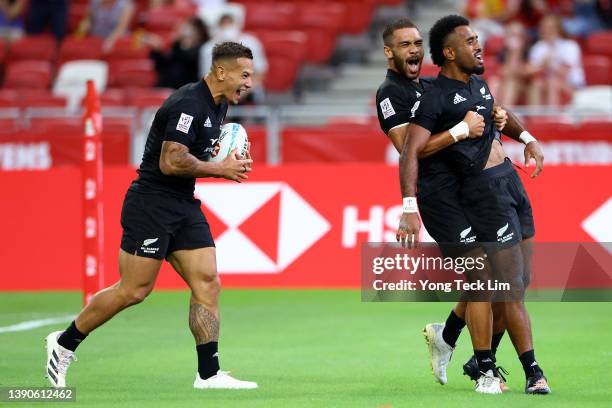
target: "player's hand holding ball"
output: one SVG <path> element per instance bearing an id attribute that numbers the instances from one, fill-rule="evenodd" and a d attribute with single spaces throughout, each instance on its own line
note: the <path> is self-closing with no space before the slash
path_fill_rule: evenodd
<path id="1" fill-rule="evenodd" d="M 219 138 L 215 146 L 215 150 L 210 159 L 211 162 L 219 162 L 222 168 L 222 173 L 221 177 L 238 182 L 248 179 L 247 173 L 252 171 L 252 165 L 253 161 L 250 155 L 250 145 L 246 131 L 240 124 L 234 123 L 228 123 L 222 126 Z"/>
<path id="2" fill-rule="evenodd" d="M 469 131 L 468 138 L 476 138 L 481 137 L 484 132 L 485 124 L 483 116 L 473 111 L 468 111 L 465 116 L 463 120 L 465 122 L 468 124 Z"/>

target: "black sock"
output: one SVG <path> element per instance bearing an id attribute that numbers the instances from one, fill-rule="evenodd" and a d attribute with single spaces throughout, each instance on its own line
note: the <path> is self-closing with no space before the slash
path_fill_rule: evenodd
<path id="1" fill-rule="evenodd" d="M 499 333 L 494 333 L 492 336 L 492 351 L 494 355 L 496 354 L 498 347 L 505 332 L 506 331 L 503 331 Z"/>
<path id="2" fill-rule="evenodd" d="M 218 355 L 218 342 L 207 342 L 209 343 L 201 344 L 197 345 L 196 347 L 198 358 L 198 370 L 200 377 L 204 380 L 213 376 L 216 375 L 218 370 L 220 369 Z"/>
<path id="3" fill-rule="evenodd" d="M 79 345 L 88 335 L 80 332 L 77 328 L 73 320 L 69 327 L 60 335 L 58 339 L 58 343 L 63 347 L 74 352 Z"/>
<path id="4" fill-rule="evenodd" d="M 524 370 L 526 378 L 532 377 L 537 374 L 543 374 L 543 370 L 539 366 L 535 359 L 535 354 L 533 349 L 520 355 L 519 358 Z"/>
<path id="5" fill-rule="evenodd" d="M 474 354 L 477 360 L 480 372 L 486 373 L 488 370 L 492 370 L 495 366 L 493 355 L 491 350 L 474 350 Z"/>
<path id="6" fill-rule="evenodd" d="M 449 315 L 446 321 L 445 326 L 442 333 L 442 337 L 447 344 L 454 348 L 457 340 L 463 328 L 466 324 L 464 320 L 463 320 L 452 310 Z"/>

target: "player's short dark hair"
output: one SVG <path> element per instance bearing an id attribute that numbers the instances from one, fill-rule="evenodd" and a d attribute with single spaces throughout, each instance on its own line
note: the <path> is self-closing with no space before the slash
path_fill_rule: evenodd
<path id="1" fill-rule="evenodd" d="M 429 33 L 429 41 L 431 58 L 434 64 L 441 67 L 445 60 L 443 52 L 444 46 L 447 38 L 457 27 L 469 25 L 469 21 L 464 17 L 457 15 L 448 15 L 435 22 Z"/>
<path id="2" fill-rule="evenodd" d="M 384 30 L 382 34 L 383 41 L 385 45 L 390 46 L 390 40 L 396 30 L 407 28 L 415 28 L 418 30 L 417 26 L 410 20 L 406 18 L 401 18 L 396 20 L 395 20 L 387 25 Z"/>
<path id="3" fill-rule="evenodd" d="M 242 44 L 234 42 L 223 42 L 215 45 L 212 51 L 212 61 L 213 63 L 219 60 L 224 59 L 233 59 L 244 58 L 253 59 L 253 55 L 251 49 L 247 47 Z"/>

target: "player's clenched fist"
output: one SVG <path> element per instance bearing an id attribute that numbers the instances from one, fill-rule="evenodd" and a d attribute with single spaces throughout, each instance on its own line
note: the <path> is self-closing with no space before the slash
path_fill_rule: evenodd
<path id="1" fill-rule="evenodd" d="M 418 243 L 420 227 L 420 221 L 417 213 L 403 213 L 400 219 L 400 222 L 396 236 L 397 241 L 401 243 L 403 247 L 407 247 L 409 248 L 416 247 Z"/>
<path id="2" fill-rule="evenodd" d="M 477 138 L 482 136 L 485 126 L 484 117 L 481 115 L 473 111 L 468 111 L 465 116 L 463 120 L 465 122 L 468 124 L 469 131 L 468 138 Z"/>
<path id="3" fill-rule="evenodd" d="M 506 124 L 508 116 L 506 110 L 504 109 L 500 106 L 496 105 L 493 109 L 492 115 L 493 121 L 494 119 L 495 126 L 498 131 L 502 131 L 503 130 Z"/>
<path id="4" fill-rule="evenodd" d="M 231 180 L 238 182 L 248 179 L 246 173 L 251 171 L 253 160 L 249 158 L 243 159 L 239 159 L 236 148 L 221 162 L 222 172 L 222 177 Z"/>

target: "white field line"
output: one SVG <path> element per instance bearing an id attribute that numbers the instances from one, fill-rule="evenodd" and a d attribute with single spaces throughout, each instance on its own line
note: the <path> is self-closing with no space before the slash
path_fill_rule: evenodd
<path id="1" fill-rule="evenodd" d="M 7 333 L 12 332 L 25 331 L 49 325 L 61 323 L 65 323 L 69 322 L 73 320 L 75 316 L 73 315 L 67 315 L 63 316 L 44 319 L 24 321 L 13 325 L 0 327 L 0 333 Z"/>

